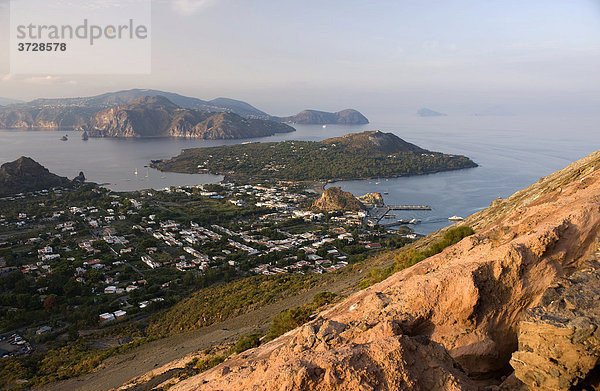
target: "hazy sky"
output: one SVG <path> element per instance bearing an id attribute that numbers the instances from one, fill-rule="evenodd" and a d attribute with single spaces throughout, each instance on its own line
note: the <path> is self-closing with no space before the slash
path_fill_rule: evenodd
<path id="1" fill-rule="evenodd" d="M 154 0 L 153 5 L 153 71 L 151 76 L 0 76 L 0 96 L 27 100 L 38 97 L 81 96 L 128 88 L 157 88 L 207 99 L 225 96 L 244 100 L 272 114 L 289 114 L 304 108 L 336 110 L 352 106 L 367 113 L 390 112 L 412 112 L 423 106 L 453 113 L 470 113 L 499 104 L 514 112 L 596 113 L 600 102 L 600 0 L 415 0 L 409 1 L 301 0 Z M 1 0 L 0 26 L 6 24 L 7 0 Z M 7 36 L 2 35 L 0 49 L 5 48 Z"/>

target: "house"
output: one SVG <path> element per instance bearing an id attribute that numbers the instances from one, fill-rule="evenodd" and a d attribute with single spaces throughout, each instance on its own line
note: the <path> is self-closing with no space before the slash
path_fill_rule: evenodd
<path id="1" fill-rule="evenodd" d="M 113 313 L 116 319 L 119 319 L 124 318 L 127 313 L 125 312 L 127 311 L 119 310 Z"/>
<path id="2" fill-rule="evenodd" d="M 115 316 L 111 313 L 102 313 L 104 314 L 100 314 L 99 317 L 101 323 L 109 322 L 115 320 Z"/>
<path id="3" fill-rule="evenodd" d="M 115 294 L 117 291 L 117 287 L 115 286 L 107 286 L 106 288 L 105 286 L 104 293 L 107 294 Z"/>

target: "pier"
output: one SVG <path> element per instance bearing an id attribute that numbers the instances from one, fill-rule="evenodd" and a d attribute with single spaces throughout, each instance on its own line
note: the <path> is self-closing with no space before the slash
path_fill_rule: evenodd
<path id="1" fill-rule="evenodd" d="M 392 210 L 416 210 L 427 211 L 431 210 L 431 207 L 427 205 L 385 205 L 380 207 L 372 207 L 368 212 L 365 222 L 366 224 L 369 220 L 374 224 L 379 224 L 382 219 Z M 404 224 L 408 224 L 409 220 L 405 220 L 401 219 L 384 223 L 379 225 L 386 227 L 391 227 L 400 225 Z"/>
<path id="2" fill-rule="evenodd" d="M 386 207 L 390 210 L 431 210 L 431 207 L 427 205 L 386 205 Z"/>

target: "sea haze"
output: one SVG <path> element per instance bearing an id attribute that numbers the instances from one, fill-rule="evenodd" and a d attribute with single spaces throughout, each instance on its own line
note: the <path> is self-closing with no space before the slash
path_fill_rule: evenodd
<path id="1" fill-rule="evenodd" d="M 260 139 L 240 140 L 128 139 L 97 139 L 81 140 L 79 132 L 32 131 L 0 130 L 0 162 L 13 161 L 21 155 L 29 156 L 59 175 L 73 177 L 82 170 L 90 181 L 101 183 L 114 190 L 121 191 L 219 182 L 222 178 L 214 175 L 195 175 L 163 173 L 145 167 L 153 159 L 165 159 L 178 154 L 181 149 L 249 142 L 291 140 L 320 140 L 359 131 L 377 129 L 394 133 L 405 140 L 431 150 L 466 155 L 479 164 L 478 168 L 420 176 L 397 178 L 339 182 L 331 185 L 340 187 L 358 196 L 368 192 L 382 192 L 388 204 L 426 204 L 432 206 L 432 212 L 394 212 L 398 218 L 416 218 L 423 221 L 414 230 L 425 235 L 449 224 L 447 218 L 454 215 L 463 217 L 486 207 L 497 197 L 505 197 L 545 176 L 598 149 L 600 138 L 596 128 L 600 118 L 596 117 L 464 117 L 438 117 L 424 118 L 406 115 L 391 123 L 374 123 L 358 126 L 329 125 L 325 128 L 320 126 L 294 125 L 296 132 Z M 65 134 L 69 135 L 69 141 L 59 140 Z"/>

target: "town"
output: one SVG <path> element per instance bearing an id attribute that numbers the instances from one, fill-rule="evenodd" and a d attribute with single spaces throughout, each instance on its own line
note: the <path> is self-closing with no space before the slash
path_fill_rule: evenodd
<path id="1" fill-rule="evenodd" d="M 115 193 L 88 183 L 78 190 L 52 189 L 0 199 L 0 257 L 2 330 L 8 336 L 17 335 L 21 344 L 3 344 L 1 353 L 8 356 L 27 354 L 33 351 L 28 342 L 37 343 L 90 326 L 116 323 L 167 307 L 197 288 L 228 280 L 259 274 L 266 276 L 286 273 L 319 274 L 336 272 L 383 249 L 400 247 L 416 238 L 409 228 L 390 230 L 374 224 L 365 211 L 329 212 L 316 210 L 311 206 L 318 194 L 306 190 L 291 181 L 274 185 L 243 185 L 228 183 L 141 191 L 130 193 Z"/>

